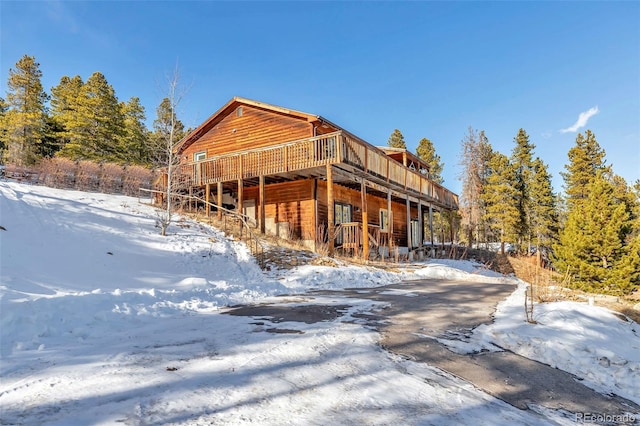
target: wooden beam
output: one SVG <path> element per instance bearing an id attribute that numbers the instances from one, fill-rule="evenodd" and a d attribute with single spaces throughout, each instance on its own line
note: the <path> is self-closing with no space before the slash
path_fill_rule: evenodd
<path id="1" fill-rule="evenodd" d="M 388 242 L 389 258 L 391 258 L 392 254 L 393 227 L 392 207 L 391 204 L 391 191 L 389 188 L 387 195 L 387 209 L 388 225 L 387 229 L 388 235 Z"/>
<path id="2" fill-rule="evenodd" d="M 326 166 L 327 192 L 328 218 L 328 253 L 331 257 L 334 253 L 334 233 L 335 221 L 334 212 L 335 214 L 334 205 L 333 183 L 332 174 L 332 167 L 329 163 Z"/>
<path id="3" fill-rule="evenodd" d="M 424 242 L 424 228 L 423 230 L 424 225 L 422 208 L 422 204 L 421 201 L 418 201 L 417 209 L 418 211 L 418 235 L 419 239 L 418 244 L 419 247 L 422 247 Z"/>
<path id="4" fill-rule="evenodd" d="M 408 195 L 406 199 L 407 222 L 407 244 L 408 250 L 411 250 L 412 246 L 411 225 L 411 220 L 410 201 Z"/>
<path id="5" fill-rule="evenodd" d="M 266 199 L 264 195 L 264 176 L 260 175 L 258 179 L 258 196 L 260 205 L 258 209 L 258 220 L 260 227 L 260 233 L 263 234 L 265 233 L 265 205 Z"/>
<path id="6" fill-rule="evenodd" d="M 434 238 L 433 219 L 433 207 L 431 203 L 429 205 L 429 219 L 430 237 L 432 248 L 435 244 L 434 243 Z"/>
<path id="7" fill-rule="evenodd" d="M 362 178 L 361 185 L 361 207 L 362 221 L 363 243 L 363 249 L 362 254 L 365 261 L 369 259 L 369 240 L 368 223 L 367 200 L 367 196 L 365 180 Z"/>
<path id="8" fill-rule="evenodd" d="M 206 216 L 209 217 L 210 215 L 210 198 L 211 186 L 210 184 L 206 184 L 205 187 L 205 204 Z"/>
<path id="9" fill-rule="evenodd" d="M 223 187 L 222 182 L 218 182 L 217 185 L 217 205 L 222 208 L 223 191 Z M 218 209 L 218 213 L 217 214 L 218 220 L 222 220 L 222 211 L 219 207 Z"/>
<path id="10" fill-rule="evenodd" d="M 314 183 L 312 191 L 312 198 L 314 203 L 313 216 L 313 223 L 314 227 L 312 231 L 313 239 L 314 251 L 317 252 L 319 247 L 317 246 L 318 240 L 318 200 L 317 196 L 318 190 L 318 179 L 314 179 Z"/>
<path id="11" fill-rule="evenodd" d="M 452 214 L 450 214 L 450 230 L 451 244 L 453 247 L 455 233 L 454 230 L 454 215 Z"/>
<path id="12" fill-rule="evenodd" d="M 243 179 L 238 179 L 237 183 L 238 187 L 237 189 L 238 203 L 237 210 L 240 215 L 243 215 L 243 183 Z M 240 221 L 240 233 L 242 239 L 243 226 L 243 223 L 244 222 Z"/>

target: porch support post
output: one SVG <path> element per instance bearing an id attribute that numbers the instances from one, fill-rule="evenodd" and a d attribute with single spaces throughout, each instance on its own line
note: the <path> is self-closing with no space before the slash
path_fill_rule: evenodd
<path id="1" fill-rule="evenodd" d="M 333 256 L 334 252 L 334 235 L 335 217 L 333 188 L 332 173 L 332 168 L 331 164 L 327 164 L 326 167 L 327 191 L 328 220 L 328 252 L 329 256 Z"/>
<path id="2" fill-rule="evenodd" d="M 209 217 L 210 215 L 210 198 L 211 186 L 210 184 L 206 184 L 205 187 L 205 206 L 206 216 Z"/>
<path id="3" fill-rule="evenodd" d="M 407 246 L 409 251 L 411 250 L 412 246 L 411 225 L 411 217 L 410 204 L 409 195 L 407 194 L 406 202 L 407 222 Z"/>
<path id="4" fill-rule="evenodd" d="M 237 211 L 244 220 L 243 213 L 243 179 L 239 179 L 237 180 L 238 190 L 238 202 Z M 240 221 L 240 234 L 242 240 L 243 225 L 243 221 Z"/>
<path id="5" fill-rule="evenodd" d="M 217 206 L 218 204 L 217 214 L 218 220 L 222 220 L 222 213 L 221 206 L 222 208 L 223 189 L 222 182 L 218 182 L 217 185 Z"/>
<path id="6" fill-rule="evenodd" d="M 451 246 L 453 247 L 455 231 L 454 233 L 454 216 L 450 210 L 449 218 L 450 216 L 450 228 Z"/>
<path id="7" fill-rule="evenodd" d="M 393 221 L 391 205 L 391 190 L 389 187 L 387 195 L 387 209 L 388 225 L 387 229 L 388 233 L 388 253 L 390 259 L 392 255 L 393 226 Z M 388 161 L 389 163 L 389 158 Z"/>
<path id="8" fill-rule="evenodd" d="M 312 234 L 313 236 L 313 240 L 314 252 L 318 252 L 318 243 L 319 239 L 318 230 L 318 195 L 317 197 L 318 191 L 317 192 L 318 184 L 318 180 L 314 178 L 313 189 L 313 193 L 312 195 L 314 204 L 313 217 L 313 226 L 314 226 Z"/>
<path id="9" fill-rule="evenodd" d="M 260 233 L 265 234 L 265 199 L 264 176 L 260 174 L 259 179 L 259 225 Z"/>
<path id="10" fill-rule="evenodd" d="M 362 221 L 363 243 L 362 255 L 365 262 L 369 257 L 369 240 L 368 223 L 367 200 L 366 187 L 365 183 L 365 179 L 363 177 L 361 184 L 361 207 Z"/>
<path id="11" fill-rule="evenodd" d="M 418 200 L 417 208 L 418 214 L 418 235 L 419 241 L 417 242 L 418 247 L 422 247 L 424 242 L 424 237 L 423 220 L 423 216 L 421 200 L 419 198 Z"/>
<path id="12" fill-rule="evenodd" d="M 430 238 L 432 249 L 432 251 L 435 247 L 434 237 L 433 220 L 433 207 L 431 203 L 429 205 L 429 220 Z"/>

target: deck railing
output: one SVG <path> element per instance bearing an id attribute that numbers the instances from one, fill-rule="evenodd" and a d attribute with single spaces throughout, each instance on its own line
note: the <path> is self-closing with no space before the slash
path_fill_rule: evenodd
<path id="1" fill-rule="evenodd" d="M 195 186 L 275 174 L 299 171 L 332 164 L 346 163 L 366 173 L 408 190 L 425 195 L 440 205 L 450 208 L 458 208 L 458 196 L 416 171 L 411 170 L 400 163 L 392 159 L 379 150 L 340 131 L 324 135 L 279 144 L 263 148 L 222 155 L 196 162 L 188 163 L 180 166 L 180 173 L 188 179 Z"/>

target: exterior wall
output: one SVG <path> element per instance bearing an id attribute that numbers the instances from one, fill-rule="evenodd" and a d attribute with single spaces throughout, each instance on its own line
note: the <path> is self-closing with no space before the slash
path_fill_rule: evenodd
<path id="1" fill-rule="evenodd" d="M 268 233 L 277 235 L 282 238 L 301 239 L 312 245 L 315 238 L 315 202 L 313 198 L 314 180 L 310 179 L 265 185 L 265 229 Z M 243 191 L 243 200 L 254 200 L 256 219 L 259 211 L 259 187 L 245 187 Z"/>
<path id="2" fill-rule="evenodd" d="M 397 246 L 407 246 L 407 215 L 406 204 L 392 201 L 391 206 L 393 214 L 393 244 Z M 334 185 L 334 201 L 352 205 L 352 218 L 354 222 L 362 222 L 361 203 L 361 192 L 337 185 Z M 367 194 L 367 202 L 368 224 L 380 226 L 380 210 L 387 210 L 387 199 L 374 196 L 371 194 Z M 318 181 L 318 223 L 327 225 L 328 221 L 327 190 L 327 183 L 324 181 Z M 417 218 L 417 208 L 411 208 L 411 218 Z"/>
<path id="3" fill-rule="evenodd" d="M 261 109 L 247 105 L 241 105 L 243 115 L 237 116 L 237 108 L 231 113 L 222 119 L 219 123 L 186 149 L 181 156 L 181 161 L 193 161 L 195 152 L 206 151 L 206 158 L 218 155 L 268 146 L 272 144 L 301 139 L 313 136 L 313 126 L 305 120 Z"/>

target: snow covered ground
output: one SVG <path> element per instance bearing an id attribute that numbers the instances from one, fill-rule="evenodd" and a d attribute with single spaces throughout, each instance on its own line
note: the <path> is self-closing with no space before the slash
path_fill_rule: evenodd
<path id="1" fill-rule="evenodd" d="M 160 237 L 154 209 L 128 197 L 61 190 L 0 181 L 0 280 L 0 424 L 438 424 L 573 423 L 560 413 L 521 411 L 440 370 L 396 357 L 379 348 L 379 335 L 361 324 L 353 314 L 372 311 L 374 302 L 349 299 L 350 308 L 338 319 L 310 324 L 291 322 L 282 325 L 289 333 L 268 333 L 269 321 L 220 314 L 222 308 L 233 304 L 263 302 L 284 294 L 298 303 L 309 302 L 308 290 L 374 286 L 415 278 L 434 277 L 461 280 L 509 280 L 470 262 L 442 261 L 413 265 L 410 271 L 395 273 L 357 266 L 334 267 L 308 266 L 262 273 L 244 245 L 231 240 L 215 229 L 185 220 L 172 227 L 168 237 Z M 536 306 L 537 326 L 524 323 L 521 287 L 500 306 L 494 324 L 477 328 L 469 345 L 480 348 L 491 342 L 574 373 L 592 387 L 639 401 L 640 331 L 637 324 L 622 321 L 608 311 L 583 304 L 556 303 Z M 322 302 L 340 305 L 345 301 L 336 296 Z"/>

